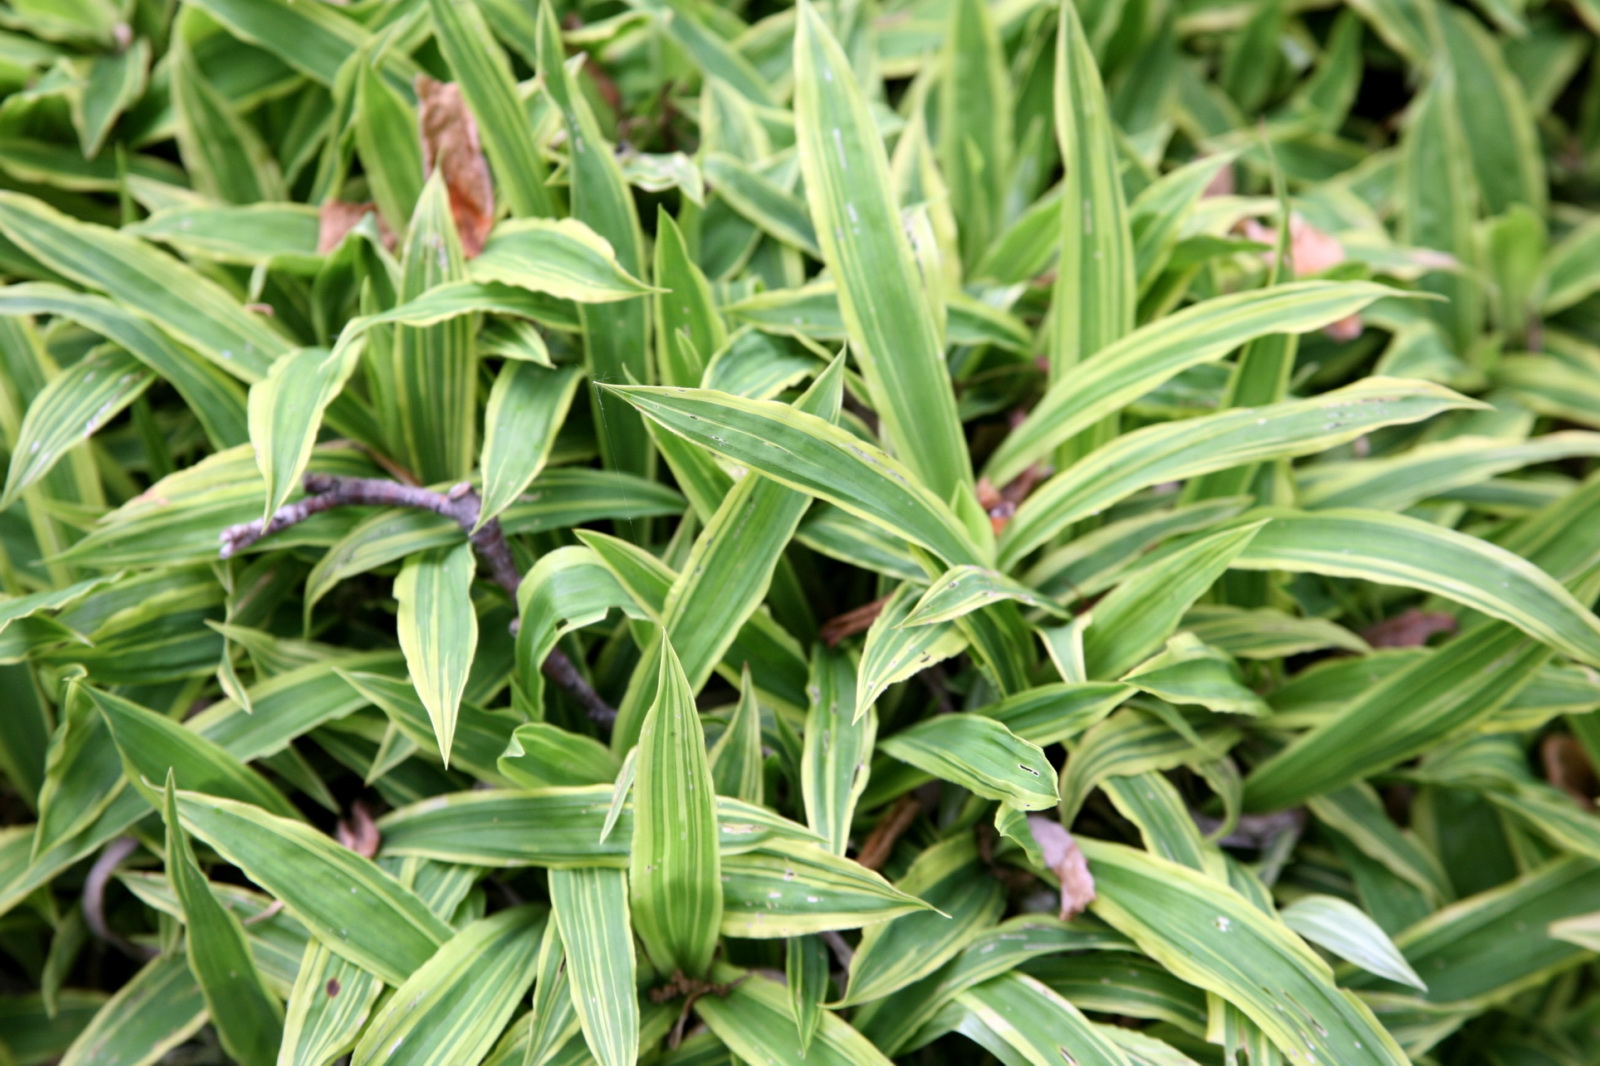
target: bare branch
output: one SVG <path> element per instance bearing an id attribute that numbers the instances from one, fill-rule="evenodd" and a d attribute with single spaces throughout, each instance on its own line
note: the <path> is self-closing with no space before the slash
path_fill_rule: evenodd
<path id="1" fill-rule="evenodd" d="M 307 496 L 278 510 L 268 521 L 258 520 L 229 527 L 221 532 L 221 558 L 229 558 L 263 539 L 326 511 L 345 506 L 406 507 L 430 511 L 455 521 L 464 531 L 493 578 L 514 601 L 522 578 L 498 519 L 492 519 L 474 532 L 481 510 L 481 500 L 468 482 L 459 483 L 445 493 L 377 478 L 342 477 L 308 472 L 302 480 Z M 582 706 L 590 720 L 610 726 L 617 714 L 591 687 L 565 652 L 555 647 L 541 664 L 541 672 Z"/>

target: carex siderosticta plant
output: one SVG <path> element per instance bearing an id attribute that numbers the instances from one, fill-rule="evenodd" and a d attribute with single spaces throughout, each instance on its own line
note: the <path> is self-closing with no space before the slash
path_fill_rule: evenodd
<path id="1" fill-rule="evenodd" d="M 1011 1066 L 1595 1066 L 1600 1063 L 1600 619 L 1600 7 L 1592 0 L 1211 3 L 1201 0 L 8 0 L 0 20 L 0 1065 L 847 1066 L 1000 1062 Z"/>

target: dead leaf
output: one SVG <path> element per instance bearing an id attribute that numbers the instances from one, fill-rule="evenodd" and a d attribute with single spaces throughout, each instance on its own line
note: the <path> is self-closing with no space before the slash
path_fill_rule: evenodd
<path id="1" fill-rule="evenodd" d="M 1425 612 L 1417 608 L 1411 608 L 1397 616 L 1377 622 L 1362 631 L 1362 636 L 1372 647 L 1407 647 L 1422 646 L 1433 636 L 1440 633 L 1454 633 L 1457 627 L 1457 622 L 1453 615 L 1441 612 Z"/>
<path id="2" fill-rule="evenodd" d="M 1297 278 L 1320 274 L 1342 264 L 1347 257 L 1343 245 L 1336 237 L 1321 230 L 1298 214 L 1291 214 L 1289 252 L 1293 275 Z M 1353 340 L 1361 335 L 1362 323 L 1359 314 L 1354 314 L 1324 327 L 1324 333 L 1332 339 L 1343 342 Z M 1245 237 L 1250 240 L 1276 247 L 1278 236 L 1277 230 L 1254 219 L 1246 219 L 1241 228 Z M 1262 253 L 1268 262 L 1272 262 L 1276 252 Z"/>
<path id="3" fill-rule="evenodd" d="M 370 859 L 375 857 L 381 842 L 380 834 L 365 804 L 358 799 L 352 806 L 349 819 L 339 819 L 334 836 L 339 843 L 358 854 Z"/>
<path id="4" fill-rule="evenodd" d="M 1069 920 L 1082 913 L 1096 898 L 1095 883 L 1086 859 L 1070 833 L 1058 822 L 1040 815 L 1030 815 L 1027 820 L 1031 832 L 1043 855 L 1044 863 L 1058 876 L 1060 883 L 1060 897 L 1059 918 Z"/>
<path id="5" fill-rule="evenodd" d="M 481 252 L 493 224 L 495 211 L 491 175 L 481 147 L 478 129 L 456 83 L 443 83 L 419 74 L 414 82 L 418 100 L 418 119 L 424 159 L 424 173 L 430 175 L 437 169 L 442 174 L 464 253 L 470 259 Z"/>
<path id="6" fill-rule="evenodd" d="M 1600 790 L 1600 780 L 1581 743 L 1570 734 L 1548 734 L 1541 742 L 1540 753 L 1547 781 L 1568 794 L 1589 809 L 1594 809 L 1594 797 Z"/>
<path id="7" fill-rule="evenodd" d="M 370 202 L 354 203 L 334 200 L 323 203 L 319 210 L 319 232 L 317 249 L 318 255 L 325 255 L 336 249 L 350 230 L 356 227 L 368 213 L 376 215 L 381 240 L 386 248 L 393 250 L 395 243 L 395 236 L 377 212 L 376 205 Z"/>

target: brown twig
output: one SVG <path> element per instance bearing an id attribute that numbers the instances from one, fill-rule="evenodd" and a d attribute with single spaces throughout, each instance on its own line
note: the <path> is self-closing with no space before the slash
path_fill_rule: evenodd
<path id="1" fill-rule="evenodd" d="M 86 925 L 100 939 L 116 947 L 129 956 L 142 961 L 154 958 L 157 953 L 149 948 L 131 942 L 109 927 L 105 917 L 104 900 L 105 889 L 121 864 L 138 849 L 138 842 L 131 837 L 122 836 L 109 841 L 92 865 L 84 883 L 82 898 L 82 909 Z"/>
<path id="2" fill-rule="evenodd" d="M 263 539 L 326 511 L 345 506 L 407 507 L 430 511 L 455 521 L 461 527 L 498 585 L 515 601 L 522 578 L 498 519 L 492 519 L 476 529 L 482 504 L 469 483 L 459 483 L 445 493 L 377 478 L 342 477 L 308 472 L 302 480 L 307 496 L 281 508 L 267 521 L 258 520 L 229 527 L 221 532 L 221 558 L 229 558 Z M 605 726 L 615 722 L 616 712 L 592 688 L 568 656 L 558 648 L 553 648 L 540 666 L 543 674 L 581 705 L 590 719 Z"/>
<path id="3" fill-rule="evenodd" d="M 923 808 L 921 801 L 914 793 L 907 793 L 901 796 L 873 829 L 860 849 L 856 861 L 861 865 L 873 870 L 880 870 L 887 861 L 897 840 L 914 821 Z"/>

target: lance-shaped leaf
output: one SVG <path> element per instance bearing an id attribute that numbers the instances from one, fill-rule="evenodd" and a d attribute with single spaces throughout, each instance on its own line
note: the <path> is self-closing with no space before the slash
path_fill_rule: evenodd
<path id="1" fill-rule="evenodd" d="M 1064 380 L 1070 367 L 1107 353 L 1107 348 L 1132 330 L 1138 293 L 1133 247 L 1111 114 L 1090 44 L 1074 4 L 1062 4 L 1058 26 L 1054 94 L 1056 133 L 1065 170 L 1060 218 L 1061 248 L 1053 299 L 1054 329 L 1050 353 L 1052 383 Z"/>
<path id="2" fill-rule="evenodd" d="M 984 797 L 999 800 L 1022 810 L 1038 810 L 1057 805 L 1056 772 L 1039 747 L 1018 737 L 997 719 L 969 713 L 939 715 L 886 738 L 879 746 L 884 753 Z"/>
<path id="3" fill-rule="evenodd" d="M 708 280 L 691 257 L 682 230 L 663 207 L 658 211 L 653 280 L 660 289 L 654 302 L 656 320 L 657 366 L 662 384 L 689 387 L 699 385 L 703 379 L 706 361 L 726 344 L 727 329 L 713 299 Z M 680 17 L 675 15 L 670 21 L 676 23 Z"/>
<path id="4" fill-rule="evenodd" d="M 1361 1066 L 1368 1063 L 1400 1066 L 1409 1061 L 1390 1034 L 1377 1021 L 1370 1008 L 1336 986 L 1329 966 L 1278 919 L 1262 911 L 1228 885 L 1181 865 L 1125 846 L 1078 838 L 1096 880 L 1098 895 L 1093 911 L 1180 978 L 1220 996 L 1256 1022 L 1282 1052 L 1301 1056 L 1309 1051 L 1319 1061 Z"/>
<path id="5" fill-rule="evenodd" d="M 911 627 L 954 620 L 990 604 L 1003 600 L 1012 600 L 1062 617 L 1065 613 L 1062 608 L 1023 584 L 993 570 L 969 565 L 952 568 L 935 580 L 922 595 L 901 625 Z"/>
<path id="6" fill-rule="evenodd" d="M 1346 900 L 1326 895 L 1312 894 L 1298 899 L 1282 910 L 1283 921 L 1290 927 L 1312 942 L 1376 975 L 1426 991 L 1426 985 L 1383 931 L 1367 914 Z"/>
<path id="7" fill-rule="evenodd" d="M 574 218 L 560 219 L 531 218 L 505 222 L 495 228 L 483 252 L 469 264 L 468 276 L 478 283 L 500 283 L 582 303 L 598 303 L 632 299 L 650 294 L 652 290 L 622 266 L 612 245 L 585 223 Z"/>
<path id="8" fill-rule="evenodd" d="M 1231 563 L 1236 568 L 1321 573 L 1419 589 L 1447 598 L 1511 624 L 1562 653 L 1592 665 L 1600 665 L 1600 621 L 1543 569 L 1503 548 L 1465 534 L 1404 515 L 1348 509 L 1308 512 L 1266 510 L 1254 514 L 1268 520 L 1247 548 Z"/>
<path id="9" fill-rule="evenodd" d="M 914 586 L 903 585 L 886 600 L 867 634 L 858 670 L 855 691 L 855 718 L 862 717 L 890 685 L 911 677 L 930 666 L 959 654 L 965 648 L 965 638 L 953 623 L 940 623 L 924 626 L 906 626 L 902 624 L 914 606 Z"/>
<path id="10" fill-rule="evenodd" d="M 1118 678 L 1143 660 L 1172 635 L 1187 609 L 1204 594 L 1228 567 L 1232 566 L 1265 524 L 1258 522 L 1196 537 L 1186 545 L 1128 577 L 1094 607 L 1093 623 L 1083 633 L 1083 655 L 1090 678 Z"/>
<path id="11" fill-rule="evenodd" d="M 1034 1066 L 1067 1061 L 1084 1066 L 1130 1066 L 1135 1060 L 1127 1056 L 1107 1032 L 1089 1021 L 1073 1003 L 1036 979 L 1021 973 L 1009 973 L 978 984 L 956 996 L 955 1002 L 966 1010 L 956 1029 L 1004 1061 L 1024 1062 Z"/>
<path id="12" fill-rule="evenodd" d="M 700 689 L 766 594 L 779 561 L 811 499 L 775 479 L 749 476 L 727 491 L 692 548 L 660 611 L 664 634 L 677 650 L 692 691 Z M 619 751 L 632 743 L 644 711 L 654 694 L 655 672 L 643 664 L 633 674 L 613 728 L 612 746 Z M 843 378 L 843 360 L 836 360 L 797 401 L 793 411 L 831 426 L 841 407 Z"/>
<path id="13" fill-rule="evenodd" d="M 1222 412 L 1214 415 L 1149 426 L 1118 438 L 1044 483 L 1019 509 L 1002 538 L 1001 563 L 1016 561 L 1081 518 L 1097 512 L 1143 487 L 1244 464 L 1323 451 L 1382 426 L 1421 421 L 1448 410 L 1477 406 L 1476 402 L 1432 383 L 1375 376 L 1315 398 Z"/>
<path id="14" fill-rule="evenodd" d="M 739 700 L 725 730 L 710 751 L 709 760 L 714 785 L 718 794 L 733 797 L 757 804 L 763 801 L 764 792 L 761 708 L 747 663 L 741 672 Z"/>
<path id="15" fill-rule="evenodd" d="M 178 390 L 217 448 L 231 447 L 248 439 L 244 395 L 235 378 L 199 355 L 179 345 L 145 319 L 101 296 L 74 291 L 51 283 L 23 283 L 0 288 L 0 312 L 9 315 L 47 314 L 66 318 L 100 334 L 121 347 Z"/>
<path id="16" fill-rule="evenodd" d="M 876 713 L 868 706 L 865 714 L 857 714 L 856 681 L 851 663 L 844 655 L 818 649 L 813 652 L 808 690 L 810 703 L 806 719 L 800 769 L 802 796 L 808 825 L 825 840 L 832 853 L 842 856 L 847 848 L 852 819 L 859 800 L 867 784 L 877 725 Z"/>
<path id="17" fill-rule="evenodd" d="M 587 1045 L 600 1066 L 632 1066 L 638 1055 L 640 1040 L 640 1013 L 635 987 L 635 956 L 630 921 L 626 874 L 620 870 L 589 868 L 551 871 L 549 884 L 554 918 L 560 930 L 571 987 L 571 997 Z"/>
<path id="18" fill-rule="evenodd" d="M 749 400 L 710 390 L 612 387 L 613 391 L 666 428 L 741 465 L 745 465 L 795 489 L 826 500 L 897 535 L 926 547 L 951 564 L 982 563 L 982 555 L 948 505 L 921 485 L 912 471 L 879 449 L 842 428 L 778 402 Z"/>
<path id="19" fill-rule="evenodd" d="M 440 752 L 447 766 L 462 696 L 478 642 L 477 618 L 470 595 L 475 563 L 470 543 L 462 542 L 449 549 L 432 549 L 408 557 L 395 582 L 395 597 L 398 602 L 397 632 L 411 678 L 433 724 Z"/>
<path id="20" fill-rule="evenodd" d="M 785 976 L 789 991 L 791 1013 L 794 1019 L 802 1057 L 806 1053 L 821 1024 L 824 1004 L 829 992 L 829 947 L 820 936 L 809 935 L 789 938 L 786 944 L 786 961 Z"/>
<path id="21" fill-rule="evenodd" d="M 980 860 L 975 838 L 968 834 L 955 835 L 921 852 L 896 887 L 929 903 L 935 910 L 921 911 L 867 927 L 849 966 L 849 986 L 842 1005 L 870 1003 L 935 972 L 986 928 L 992 925 L 1003 909 L 1002 887 Z"/>
<path id="22" fill-rule="evenodd" d="M 105 294 L 137 312 L 233 374 L 250 382 L 265 376 L 274 359 L 290 350 L 291 343 L 241 306 L 223 287 L 148 243 L 106 227 L 81 222 L 19 192 L 0 192 L 0 232 L 65 277 Z"/>
<path id="23" fill-rule="evenodd" d="M 173 775 L 177 784 L 186 789 L 234 799 L 287 818 L 300 819 L 299 811 L 270 783 L 223 748 L 194 730 L 119 696 L 84 685 L 83 690 L 106 721 L 126 767 L 128 778 L 137 786 L 149 781 L 148 797 L 154 802 L 154 783 Z"/>
<path id="24" fill-rule="evenodd" d="M 155 377 L 131 355 L 119 348 L 108 348 L 90 354 L 51 380 L 29 406 L 11 451 L 4 489 L 0 494 L 0 511 L 10 506 L 22 491 L 47 474 L 71 447 L 83 442 L 145 392 Z"/>
<path id="25" fill-rule="evenodd" d="M 167 825 L 167 871 L 181 904 L 188 931 L 187 954 L 225 1051 L 244 1066 L 272 1066 L 282 1036 L 283 1012 L 277 999 L 268 991 L 253 958 L 239 918 L 219 902 L 199 868 L 179 818 L 173 776 L 170 770 L 165 779 L 164 817 Z"/>
<path id="26" fill-rule="evenodd" d="M 469 924 L 439 948 L 438 952 L 408 978 L 377 1012 L 353 1051 L 352 1066 L 479 1062 L 490 1050 L 534 978 L 533 964 L 539 950 L 545 919 L 544 907 L 530 904 L 507 909 Z"/>
<path id="27" fill-rule="evenodd" d="M 184 954 L 166 953 L 152 960 L 120 987 L 70 1045 L 61 1060 L 62 1066 L 126 1066 L 157 1061 L 168 1051 L 190 1038 L 207 1020 L 207 1003 Z"/>
<path id="28" fill-rule="evenodd" d="M 839 281 L 840 300 L 854 349 L 891 448 L 914 473 L 917 482 L 943 501 L 973 484 L 970 464 L 927 288 L 918 274 L 891 186 L 887 155 L 850 62 L 818 12 L 807 2 L 798 8 L 794 51 L 796 140 L 811 213 L 826 265 Z"/>
<path id="29" fill-rule="evenodd" d="M 276 361 L 267 377 L 250 388 L 248 406 L 250 433 L 258 466 L 266 486 L 264 521 L 269 520 L 297 487 L 309 461 L 327 407 L 339 393 L 354 370 L 362 350 L 360 342 L 339 345 L 331 352 L 316 348 L 301 349 Z"/>
<path id="30" fill-rule="evenodd" d="M 573 367 L 551 370 L 519 360 L 508 360 L 503 366 L 490 393 L 485 415 L 484 446 L 481 464 L 483 481 L 482 502 L 477 528 L 496 517 L 522 494 L 543 468 L 581 380 L 581 371 Z"/>
<path id="31" fill-rule="evenodd" d="M 723 906 L 714 791 L 703 735 L 692 691 L 669 641 L 661 640 L 657 696 L 641 728 L 634 792 L 634 835 L 629 879 L 634 927 L 653 963 L 664 972 L 680 970 L 691 976 L 707 973 L 715 950 Z"/>
<path id="32" fill-rule="evenodd" d="M 633 277 L 642 277 L 645 265 L 644 241 L 631 193 L 622 175 L 613 146 L 605 141 L 598 121 L 573 72 L 565 64 L 565 53 L 553 3 L 541 2 L 537 28 L 538 65 L 548 97 L 560 113 L 568 136 L 572 215 L 610 243 L 620 267 Z M 596 384 L 652 381 L 649 363 L 648 306 L 642 301 L 629 301 L 615 308 L 579 308 L 585 339 L 585 357 L 590 380 Z M 648 477 L 654 457 L 642 419 L 612 397 L 598 390 L 593 395 L 601 451 L 607 466 Z"/>
<path id="33" fill-rule="evenodd" d="M 609 748 L 592 737 L 570 732 L 550 723 L 532 722 L 517 727 L 498 759 L 498 769 L 508 780 L 522 787 L 533 788 L 597 784 L 614 781 L 621 766 L 620 760 Z"/>
<path id="34" fill-rule="evenodd" d="M 729 985 L 726 996 L 704 997 L 696 1009 L 709 1028 L 741 1061 L 770 1063 L 774 1066 L 889 1066 L 889 1059 L 860 1033 L 831 1011 L 823 1011 L 819 1030 L 803 1053 L 799 1046 L 784 987 L 765 977 L 721 966 L 715 977 Z"/>
<path id="35" fill-rule="evenodd" d="M 1108 347 L 1066 379 L 1051 386 L 1026 418 L 996 449 L 985 468 L 985 475 L 996 485 L 1007 483 L 1058 444 L 1166 382 L 1185 369 L 1219 359 L 1256 337 L 1270 334 L 1308 332 L 1344 318 L 1393 290 L 1368 283 L 1312 281 L 1241 293 L 1205 301 L 1146 325 Z"/>
<path id="36" fill-rule="evenodd" d="M 431 956 L 452 932 L 422 901 L 369 860 L 300 822 L 287 820 L 230 800 L 179 790 L 176 794 L 177 809 L 185 828 L 199 837 L 284 905 L 336 953 L 398 986 Z"/>
<path id="37" fill-rule="evenodd" d="M 880 874 L 815 842 L 772 839 L 757 849 L 733 855 L 723 850 L 724 904 L 722 931 L 725 936 L 775 940 L 815 932 L 858 928 L 930 906 L 926 902 L 889 884 Z"/>

